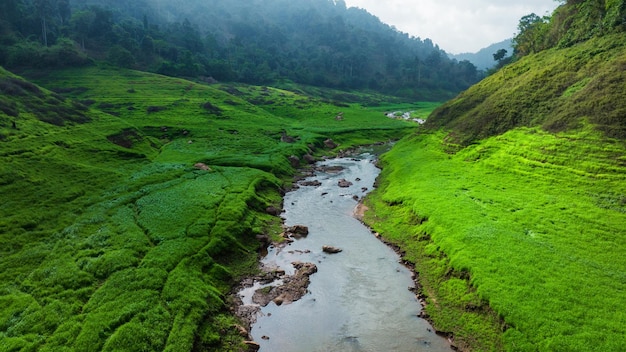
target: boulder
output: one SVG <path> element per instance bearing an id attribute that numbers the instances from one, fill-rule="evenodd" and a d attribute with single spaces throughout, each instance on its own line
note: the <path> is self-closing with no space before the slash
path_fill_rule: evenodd
<path id="1" fill-rule="evenodd" d="M 304 160 L 309 164 L 314 164 L 316 161 L 314 157 L 313 156 L 309 154 L 305 154 L 303 157 Z"/>
<path id="2" fill-rule="evenodd" d="M 300 182 L 300 185 L 305 186 L 311 186 L 318 187 L 322 185 L 322 183 L 321 182 L 317 180 L 312 180 L 314 181 L 306 181 Z"/>
<path id="3" fill-rule="evenodd" d="M 237 330 L 240 336 L 244 337 L 248 337 L 249 335 L 248 331 L 242 326 L 240 325 L 234 325 L 233 327 Z"/>
<path id="4" fill-rule="evenodd" d="M 273 299 L 273 302 L 278 306 L 282 305 L 283 304 L 285 300 L 283 295 L 282 295 L 280 296 L 279 296 Z"/>
<path id="5" fill-rule="evenodd" d="M 292 155 L 288 157 L 288 159 L 292 167 L 296 168 L 299 167 L 300 163 L 300 159 L 296 156 L 294 155 Z"/>
<path id="6" fill-rule="evenodd" d="M 326 139 L 324 142 L 325 147 L 329 149 L 333 149 L 337 147 L 338 146 L 333 140 L 329 138 L 330 139 Z"/>
<path id="7" fill-rule="evenodd" d="M 268 206 L 266 209 L 266 213 L 270 215 L 277 216 L 278 216 L 281 214 L 281 210 L 280 209 L 273 206 Z"/>
<path id="8" fill-rule="evenodd" d="M 331 254 L 333 254 L 337 253 L 342 252 L 342 249 L 341 249 L 337 247 L 326 245 L 325 244 L 322 248 L 323 252 Z"/>
<path id="9" fill-rule="evenodd" d="M 323 166 L 318 169 L 322 172 L 333 174 L 335 174 L 339 173 L 345 169 L 343 166 L 336 165 L 334 166 Z"/>
<path id="10" fill-rule="evenodd" d="M 286 232 L 290 234 L 302 236 L 306 236 L 309 234 L 309 230 L 307 226 L 301 225 L 295 225 L 288 228 L 287 228 Z"/>
<path id="11" fill-rule="evenodd" d="M 338 182 L 338 186 L 344 188 L 346 188 L 352 186 L 352 182 L 349 181 L 345 179 L 340 179 Z"/>
<path id="12" fill-rule="evenodd" d="M 259 350 L 261 346 L 257 342 L 251 341 L 244 341 L 244 343 L 247 347 L 249 351 L 259 351 Z"/>
<path id="13" fill-rule="evenodd" d="M 310 282 L 309 276 L 317 272 L 317 268 L 314 263 L 293 262 L 292 264 L 296 270 L 294 275 L 282 277 L 282 284 L 279 286 L 273 286 L 260 289 L 254 292 L 252 299 L 253 302 L 262 306 L 266 306 L 269 302 L 273 302 L 277 305 L 289 304 L 298 300 L 307 293 L 307 289 Z"/>
<path id="14" fill-rule="evenodd" d="M 194 168 L 200 170 L 209 171 L 210 169 L 206 164 L 202 163 L 196 163 L 195 165 L 194 163 Z"/>

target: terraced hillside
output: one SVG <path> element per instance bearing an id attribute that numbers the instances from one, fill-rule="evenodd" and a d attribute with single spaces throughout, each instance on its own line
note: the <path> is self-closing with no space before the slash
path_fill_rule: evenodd
<path id="1" fill-rule="evenodd" d="M 401 245 L 408 259 L 416 263 L 429 303 L 427 311 L 433 318 L 438 329 L 453 333 L 459 347 L 471 350 L 552 351 L 598 351 L 621 350 L 626 346 L 624 331 L 626 316 L 620 308 L 626 306 L 624 294 L 626 269 L 626 147 L 622 141 L 606 139 L 590 128 L 568 133 L 550 134 L 534 128 L 520 128 L 486 140 L 451 154 L 443 133 L 420 135 L 404 140 L 383 158 L 383 179 L 370 204 L 375 211 L 369 214 L 368 222 L 386 238 Z"/>

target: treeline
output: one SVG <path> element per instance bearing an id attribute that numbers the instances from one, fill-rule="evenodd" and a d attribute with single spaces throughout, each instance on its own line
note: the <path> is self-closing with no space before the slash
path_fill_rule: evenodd
<path id="1" fill-rule="evenodd" d="M 29 67 L 42 68 L 88 64 L 94 60 L 107 62 L 119 66 L 144 70 L 175 76 L 212 78 L 221 81 L 237 81 L 255 84 L 268 84 L 282 79 L 304 84 L 347 89 L 369 89 L 397 95 L 426 99 L 445 99 L 468 87 L 481 78 L 481 74 L 471 62 L 451 60 L 432 40 L 412 37 L 385 24 L 365 10 L 347 7 L 342 0 L 254 0 L 243 2 L 224 0 L 155 1 L 141 0 L 130 1 L 114 0 L 3 0 L 0 6 L 0 65 L 10 68 Z"/>
<path id="2" fill-rule="evenodd" d="M 592 38 L 615 32 L 623 32 L 626 28 L 626 0 L 567 0 L 555 10 L 552 16 L 539 16 L 533 13 L 523 17 L 520 21 L 518 27 L 519 32 L 514 39 L 514 48 L 516 56 L 522 56 L 537 52 L 554 47 L 565 48 Z"/>

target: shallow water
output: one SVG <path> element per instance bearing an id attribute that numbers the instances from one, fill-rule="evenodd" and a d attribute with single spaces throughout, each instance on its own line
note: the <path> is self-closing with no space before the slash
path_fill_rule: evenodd
<path id="1" fill-rule="evenodd" d="M 343 158 L 324 161 L 322 165 L 339 165 L 345 168 L 339 173 L 320 173 L 307 180 L 318 180 L 323 184 L 319 187 L 305 186 L 286 194 L 283 217 L 287 226 L 298 224 L 308 226 L 309 235 L 281 249 L 271 248 L 263 261 L 265 265 L 282 267 L 289 275 L 294 272 L 292 261 L 314 262 L 319 271 L 312 275 L 308 293 L 298 301 L 280 306 L 271 303 L 262 309 L 251 331 L 252 336 L 264 352 L 334 351 L 452 351 L 447 340 L 435 334 L 427 321 L 417 317 L 421 308 L 415 296 L 409 289 L 413 284 L 410 271 L 401 264 L 399 256 L 374 236 L 367 227 L 352 216 L 357 203 L 353 196 L 363 197 L 371 188 L 379 171 L 373 163 L 373 155 L 364 154 L 356 158 Z M 322 245 L 331 245 L 343 249 L 339 254 L 327 254 L 322 251 Z M 340 188 L 337 184 L 343 177 L 354 184 L 348 188 Z M 250 304 L 251 289 L 247 289 L 244 303 Z"/>

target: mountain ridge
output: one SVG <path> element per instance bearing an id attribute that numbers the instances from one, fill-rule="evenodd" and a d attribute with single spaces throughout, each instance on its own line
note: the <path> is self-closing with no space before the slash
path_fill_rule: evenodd
<path id="1" fill-rule="evenodd" d="M 510 38 L 490 45 L 474 53 L 470 53 L 448 54 L 448 56 L 459 61 L 466 60 L 472 63 L 480 70 L 487 70 L 497 66 L 497 61 L 495 61 L 493 56 L 498 50 L 503 49 L 507 51 L 507 54 L 503 58 L 511 57 L 513 54 L 513 45 L 512 38 Z"/>

